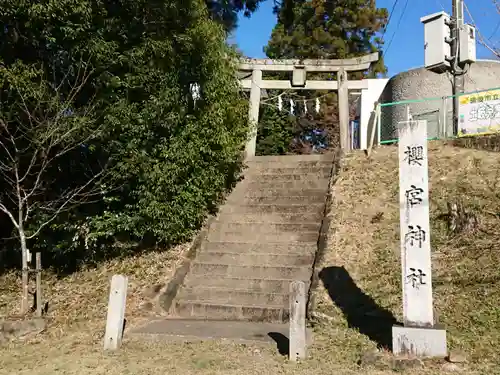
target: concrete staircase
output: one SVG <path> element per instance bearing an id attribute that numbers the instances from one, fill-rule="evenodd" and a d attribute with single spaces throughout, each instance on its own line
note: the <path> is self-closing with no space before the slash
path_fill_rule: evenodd
<path id="1" fill-rule="evenodd" d="M 333 168 L 333 154 L 320 155 L 274 156 L 254 157 L 248 164 L 244 180 L 238 184 L 221 208 L 216 221 L 211 224 L 208 234 L 171 306 L 170 315 L 177 318 L 216 320 L 233 320 L 279 322 L 287 322 L 289 315 L 289 283 L 294 280 L 303 280 L 309 287 L 322 222 L 324 215 L 329 183 Z"/>

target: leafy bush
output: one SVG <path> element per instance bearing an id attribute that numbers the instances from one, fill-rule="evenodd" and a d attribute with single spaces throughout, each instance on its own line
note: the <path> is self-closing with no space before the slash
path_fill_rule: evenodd
<path id="1" fill-rule="evenodd" d="M 257 155 L 280 155 L 285 154 L 290 150 L 290 145 L 294 138 L 295 126 L 295 121 L 294 117 L 287 113 L 281 112 L 276 108 L 271 106 L 261 106 L 260 117 L 258 126 L 256 152 Z"/>
<path id="2" fill-rule="evenodd" d="M 218 24 L 210 20 L 204 2 L 200 0 L 172 0 L 168 1 L 124 0 L 119 4 L 110 0 L 97 2 L 92 0 L 58 0 L 46 4 L 11 0 L 2 2 L 0 19 L 4 27 L 4 38 L 0 43 L 0 58 L 7 69 L 19 63 L 35 67 L 43 72 L 43 77 L 65 102 L 70 113 L 80 113 L 83 108 L 92 107 L 91 117 L 99 130 L 85 144 L 85 149 L 92 153 L 94 166 L 103 161 L 110 163 L 107 179 L 99 185 L 101 195 L 78 202 L 72 210 L 61 212 L 29 247 L 45 251 L 44 258 L 66 265 L 76 266 L 80 260 L 97 260 L 105 256 L 122 254 L 136 247 L 166 246 L 188 239 L 201 224 L 209 211 L 214 209 L 226 190 L 232 186 L 240 167 L 240 157 L 246 138 L 246 103 L 239 94 L 234 54 L 225 43 L 225 32 Z M 60 167 L 66 172 L 57 179 L 60 189 L 82 174 L 82 165 L 69 169 L 70 160 L 62 160 Z M 189 88 L 193 82 L 201 86 L 201 98 L 194 104 Z M 34 227 L 47 218 L 43 212 L 34 212 Z M 4 83 L 2 95 L 7 95 L 13 88 Z M 76 82 L 79 86 L 77 95 L 68 96 Z M 0 116 L 5 116 L 11 110 L 3 104 Z"/>
<path id="3" fill-rule="evenodd" d="M 264 103 L 260 108 L 260 115 L 258 129 L 256 153 L 260 155 L 310 154 L 323 152 L 336 149 L 339 145 L 339 134 L 338 117 L 336 113 L 336 105 L 328 96 L 323 104 L 320 113 L 314 113 L 314 108 L 309 104 L 313 101 L 309 98 L 307 113 L 304 109 L 302 100 L 297 100 L 297 96 L 292 96 L 299 105 L 295 109 L 293 116 L 285 105 L 281 112 L 272 102 Z M 283 96 L 283 102 L 288 103 L 290 98 Z"/>

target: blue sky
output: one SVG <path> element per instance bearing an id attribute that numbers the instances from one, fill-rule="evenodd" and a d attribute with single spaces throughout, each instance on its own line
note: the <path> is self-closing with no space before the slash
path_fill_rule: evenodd
<path id="1" fill-rule="evenodd" d="M 385 35 L 386 44 L 384 48 L 391 45 L 385 53 L 385 60 L 390 76 L 409 69 L 423 65 L 423 26 L 420 22 L 420 17 L 444 10 L 451 14 L 451 0 L 398 0 L 390 23 Z M 257 58 L 265 57 L 263 46 L 267 44 L 273 28 L 276 22 L 276 18 L 272 12 L 273 0 L 266 0 L 251 18 L 240 17 L 239 24 L 233 39 L 247 56 Z M 468 0 L 466 3 L 479 30 L 490 46 L 500 46 L 500 14 L 497 13 L 492 0 Z M 493 55 L 485 48 L 478 45 L 477 52 L 478 58 L 489 59 Z M 377 0 L 377 6 L 391 10 L 395 0 Z M 472 23 L 466 12 L 466 21 Z"/>

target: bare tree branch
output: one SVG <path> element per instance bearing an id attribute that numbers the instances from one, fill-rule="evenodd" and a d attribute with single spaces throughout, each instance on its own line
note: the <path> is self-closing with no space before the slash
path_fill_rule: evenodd
<path id="1" fill-rule="evenodd" d="M 23 254 L 26 249 L 25 241 L 36 237 L 63 212 L 82 204 L 101 200 L 103 193 L 100 187 L 108 175 L 110 160 L 101 163 L 99 159 L 92 160 L 83 155 L 83 174 L 78 178 L 80 182 L 66 181 L 61 187 L 57 175 L 58 168 L 71 168 L 63 158 L 72 152 L 80 159 L 82 154 L 78 149 L 94 139 L 102 130 L 102 126 L 95 121 L 93 113 L 96 105 L 92 103 L 74 112 L 73 104 L 93 72 L 88 70 L 88 64 L 82 63 L 78 65 L 75 82 L 68 82 L 69 70 L 58 84 L 48 89 L 48 84 L 42 79 L 35 86 L 22 87 L 12 84 L 11 89 L 18 101 L 10 103 L 13 115 L 4 119 L 0 113 L 0 177 L 6 186 L 0 199 L 0 211 L 6 214 L 15 226 L 22 244 Z M 38 213 L 48 215 L 46 219 L 33 225 L 30 220 Z M 30 233 L 26 234 L 27 223 L 31 225 Z M 62 97 L 62 88 L 69 89 Z M 10 200 L 12 204 L 7 204 L 6 199 Z M 56 193 L 61 188 L 62 192 Z"/>
<path id="2" fill-rule="evenodd" d="M 37 230 L 32 234 L 26 237 L 28 239 L 32 239 L 38 235 L 41 231 L 43 229 L 49 224 L 54 221 L 67 205 L 71 202 L 73 198 L 79 194 L 89 185 L 96 179 L 104 173 L 104 170 L 96 175 L 84 185 L 74 191 L 69 198 L 64 201 L 55 211 L 53 215 L 47 220 L 40 224 Z"/>
<path id="3" fill-rule="evenodd" d="M 0 203 L 0 211 L 4 212 L 10 219 L 15 227 L 17 228 L 15 229 L 19 229 L 19 226 L 17 222 L 10 211 L 6 208 L 4 204 Z"/>

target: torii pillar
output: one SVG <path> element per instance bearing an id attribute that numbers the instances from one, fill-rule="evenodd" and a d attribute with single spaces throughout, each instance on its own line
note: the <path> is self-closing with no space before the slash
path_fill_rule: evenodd
<path id="1" fill-rule="evenodd" d="M 242 88 L 250 91 L 249 122 L 250 127 L 249 136 L 246 146 L 246 160 L 255 156 L 261 89 L 302 90 L 338 90 L 339 119 L 341 147 L 344 152 L 350 151 L 349 118 L 349 90 L 359 90 L 368 88 L 367 82 L 362 80 L 358 81 L 348 81 L 347 72 L 367 70 L 373 62 L 378 61 L 380 55 L 376 52 L 371 54 L 355 58 L 335 60 L 331 59 L 317 60 L 282 60 L 260 59 L 241 59 L 239 71 L 251 72 L 251 79 L 241 79 Z M 280 80 L 263 80 L 263 71 L 276 72 L 293 71 L 292 81 Z M 317 72 L 326 73 L 337 72 L 337 81 L 306 80 L 307 72 Z"/>

